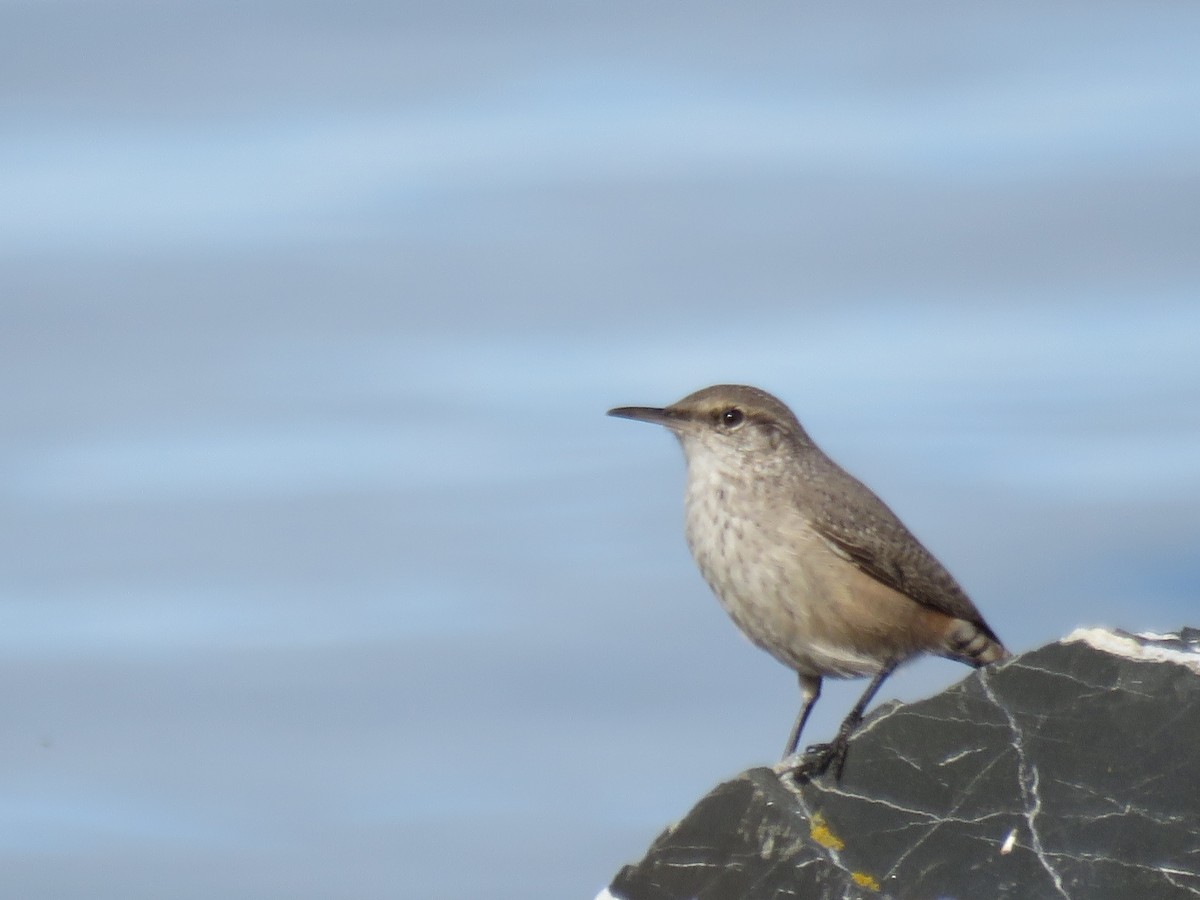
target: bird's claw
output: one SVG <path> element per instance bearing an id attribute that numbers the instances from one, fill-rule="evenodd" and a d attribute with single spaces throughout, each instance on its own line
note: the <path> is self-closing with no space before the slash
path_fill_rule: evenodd
<path id="1" fill-rule="evenodd" d="M 790 770 L 797 780 L 809 780 L 831 771 L 835 782 L 840 782 L 848 749 L 848 740 L 838 739 L 833 742 L 816 744 L 808 746 L 802 755 L 795 755 L 787 760 Z"/>

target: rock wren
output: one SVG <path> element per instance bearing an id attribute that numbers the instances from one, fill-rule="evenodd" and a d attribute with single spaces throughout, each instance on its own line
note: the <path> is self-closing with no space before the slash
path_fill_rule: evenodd
<path id="1" fill-rule="evenodd" d="M 939 655 L 978 667 L 1010 656 L 958 583 L 875 494 L 831 460 L 811 439 L 790 409 L 774 396 L 750 386 L 720 385 L 702 389 L 665 408 L 623 407 L 610 410 L 609 415 L 660 424 L 671 430 L 681 443 L 687 461 L 686 541 L 705 579 L 737 626 L 751 641 L 798 674 L 803 703 L 789 735 L 783 758 L 792 757 L 825 678 L 873 677 L 868 687 L 842 724 L 833 743 L 812 746 L 796 767 L 798 774 L 820 774 L 831 768 L 840 779 L 850 736 L 879 687 L 898 665 L 924 652 Z"/>

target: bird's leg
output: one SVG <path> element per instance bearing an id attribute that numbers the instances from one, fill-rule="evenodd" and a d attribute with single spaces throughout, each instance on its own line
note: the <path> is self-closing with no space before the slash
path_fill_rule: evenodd
<path id="1" fill-rule="evenodd" d="M 828 744 L 813 745 L 806 749 L 805 757 L 794 770 L 797 776 L 813 777 L 832 769 L 835 781 L 840 781 L 848 749 L 848 741 L 850 736 L 863 720 L 865 710 L 883 683 L 897 667 L 897 661 L 889 661 L 876 674 L 858 701 L 840 725 L 834 741 Z"/>
<path id="2" fill-rule="evenodd" d="M 801 708 L 789 735 L 783 756 L 784 760 L 796 752 L 801 734 L 814 705 L 820 695 L 822 682 L 821 677 L 799 674 L 798 679 L 803 700 Z"/>

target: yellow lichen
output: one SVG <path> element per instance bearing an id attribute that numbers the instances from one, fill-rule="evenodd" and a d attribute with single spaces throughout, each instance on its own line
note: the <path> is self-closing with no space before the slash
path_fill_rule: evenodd
<path id="1" fill-rule="evenodd" d="M 821 813 L 814 813 L 810 820 L 810 834 L 813 840 L 822 846 L 839 852 L 845 848 L 845 842 L 830 829 Z M 861 872 L 853 872 L 850 877 L 859 886 L 877 892 L 881 889 L 879 882 L 871 875 Z"/>
<path id="2" fill-rule="evenodd" d="M 814 813 L 810 821 L 810 834 L 813 840 L 824 847 L 839 851 L 843 849 L 845 845 L 843 841 L 832 832 L 826 824 L 823 816 L 819 813 Z"/>
<path id="3" fill-rule="evenodd" d="M 853 881 L 860 886 L 876 892 L 880 890 L 880 884 L 876 879 L 868 874 L 860 872 L 854 872 L 851 876 Z"/>

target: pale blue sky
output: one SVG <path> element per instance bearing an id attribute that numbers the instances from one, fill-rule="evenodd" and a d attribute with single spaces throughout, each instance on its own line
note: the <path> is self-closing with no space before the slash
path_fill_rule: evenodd
<path id="1" fill-rule="evenodd" d="M 588 897 L 717 780 L 775 757 L 799 700 L 793 677 L 738 636 L 693 569 L 681 536 L 682 457 L 667 435 L 604 417 L 612 405 L 667 403 L 710 382 L 747 381 L 779 393 L 829 452 L 880 493 L 957 576 L 1010 647 L 1027 650 L 1085 623 L 1163 630 L 1194 621 L 1200 494 L 1200 65 L 1196 8 L 1147 4 L 820 6 L 547 2 L 341 3 L 0 1 L 0 398 L 0 539 L 7 551 L 0 572 L 0 864 L 8 891 L 25 899 Z M 921 661 L 889 682 L 887 697 L 921 697 L 966 674 L 950 662 Z M 831 684 L 810 727 L 828 734 L 861 687 Z"/>

